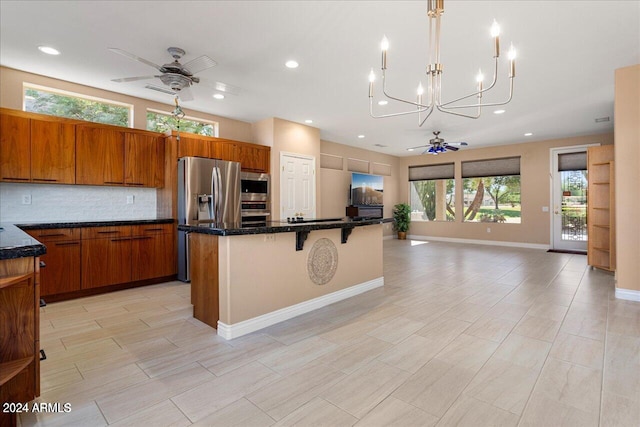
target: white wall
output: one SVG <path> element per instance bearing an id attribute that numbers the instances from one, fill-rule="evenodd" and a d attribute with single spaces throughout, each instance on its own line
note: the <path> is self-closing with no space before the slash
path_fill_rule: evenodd
<path id="1" fill-rule="evenodd" d="M 32 222 L 61 222 L 107 220 L 156 219 L 156 188 L 107 187 L 97 186 L 22 184 L 0 183 L 0 221 L 22 224 Z M 31 205 L 22 204 L 23 195 L 31 195 Z M 134 204 L 126 204 L 127 196 L 134 196 Z"/>

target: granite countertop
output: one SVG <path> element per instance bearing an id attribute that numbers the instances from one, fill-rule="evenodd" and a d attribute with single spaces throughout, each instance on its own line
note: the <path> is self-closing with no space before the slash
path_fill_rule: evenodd
<path id="1" fill-rule="evenodd" d="M 392 218 L 377 218 L 375 219 L 365 219 L 356 221 L 348 219 L 343 220 L 301 223 L 290 224 L 285 221 L 267 221 L 265 225 L 253 226 L 244 226 L 234 223 L 210 223 L 195 225 L 178 225 L 178 230 L 183 231 L 223 236 L 261 234 L 291 232 L 305 232 L 317 230 L 352 228 L 362 226 L 394 222 Z"/>
<path id="2" fill-rule="evenodd" d="M 0 223 L 1 230 L 0 231 L 0 260 L 39 256 L 46 254 L 46 247 L 16 226 L 12 224 Z"/>
<path id="3" fill-rule="evenodd" d="M 166 219 L 130 220 L 116 220 L 118 221 L 105 220 L 62 222 L 48 222 L 21 224 L 0 223 L 0 260 L 5 259 L 12 259 L 26 257 L 40 256 L 46 254 L 46 246 L 23 231 L 24 230 L 64 228 L 94 227 L 107 226 L 120 226 L 150 224 L 160 224 L 175 223 L 173 219 L 170 218 Z"/>

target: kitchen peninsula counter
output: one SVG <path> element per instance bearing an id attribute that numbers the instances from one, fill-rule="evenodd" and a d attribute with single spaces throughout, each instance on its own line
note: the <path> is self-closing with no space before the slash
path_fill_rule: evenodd
<path id="1" fill-rule="evenodd" d="M 292 223 L 273 221 L 261 226 L 242 227 L 238 224 L 203 224 L 195 226 L 179 225 L 178 229 L 190 233 L 191 288 L 194 317 L 217 329 L 219 335 L 227 339 L 235 338 L 355 295 L 384 285 L 382 255 L 383 225 L 393 220 L 386 219 L 344 220 Z"/>

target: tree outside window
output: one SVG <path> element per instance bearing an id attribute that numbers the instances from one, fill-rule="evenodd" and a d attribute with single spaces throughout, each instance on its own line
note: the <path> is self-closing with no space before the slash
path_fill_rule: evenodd
<path id="1" fill-rule="evenodd" d="M 439 179 L 437 180 L 428 180 L 414 181 L 410 182 L 410 201 L 412 212 L 412 220 L 419 221 L 453 221 L 455 218 L 455 209 L 454 205 L 455 197 L 455 179 Z"/>
<path id="2" fill-rule="evenodd" d="M 507 176 L 495 176 L 476 178 L 463 178 L 464 210 L 464 221 L 481 222 L 521 223 L 520 179 L 520 175 L 511 175 Z"/>
<path id="3" fill-rule="evenodd" d="M 217 124 L 199 119 L 185 117 L 178 121 L 174 116 L 168 114 L 155 111 L 147 111 L 147 130 L 164 133 L 174 130 L 182 132 L 191 133 L 206 136 L 216 136 L 216 130 Z"/>
<path id="4" fill-rule="evenodd" d="M 24 96 L 24 110 L 26 111 L 98 123 L 129 127 L 132 108 L 132 106 L 121 105 L 102 100 L 84 98 L 75 94 L 58 92 L 53 90 L 49 91 L 43 89 L 31 87 L 25 87 Z"/>

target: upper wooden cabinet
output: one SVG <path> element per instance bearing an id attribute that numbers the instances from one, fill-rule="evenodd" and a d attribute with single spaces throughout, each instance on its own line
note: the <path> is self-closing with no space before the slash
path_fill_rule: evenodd
<path id="1" fill-rule="evenodd" d="M 100 185 L 124 185 L 124 131 L 103 127 L 96 127 L 89 125 L 83 125 L 76 128 L 76 180 L 77 184 Z"/>
<path id="2" fill-rule="evenodd" d="M 119 185 L 145 187 L 162 187 L 164 183 L 164 138 L 158 135 L 121 129 L 112 126 L 90 125 L 78 125 L 76 132 L 76 180 L 77 184 L 100 185 Z"/>
<path id="3" fill-rule="evenodd" d="M 75 183 L 75 127 L 72 121 L 62 119 L 45 117 L 41 119 L 34 118 L 32 113 L 15 112 L 3 109 L 0 113 L 0 180 L 8 182 L 29 182 L 71 184 Z"/>
<path id="4" fill-rule="evenodd" d="M 30 119 L 28 118 L 10 115 L 3 112 L 0 115 L 0 178 L 2 181 L 17 182 L 30 182 L 31 178 L 30 161 L 31 153 L 30 142 L 31 138 L 30 133 Z"/>
<path id="5" fill-rule="evenodd" d="M 151 187 L 162 187 L 164 184 L 164 167 L 165 145 L 163 137 L 134 133 L 127 133 L 125 136 L 125 185 Z"/>
<path id="6" fill-rule="evenodd" d="M 177 158 L 192 156 L 197 157 L 213 158 L 223 160 L 240 162 L 242 170 L 247 171 L 265 173 L 269 173 L 270 165 L 270 147 L 261 145 L 212 137 L 190 134 L 181 133 L 179 139 L 176 131 L 173 131 L 168 137 L 169 141 L 173 144 L 177 145 Z"/>
<path id="7" fill-rule="evenodd" d="M 32 182 L 58 183 L 71 184 L 75 183 L 75 128 L 73 124 L 31 119 L 31 176 Z"/>
<path id="8" fill-rule="evenodd" d="M 238 157 L 243 170 L 253 172 L 268 173 L 270 168 L 270 147 L 252 144 L 242 144 L 238 146 Z"/>

